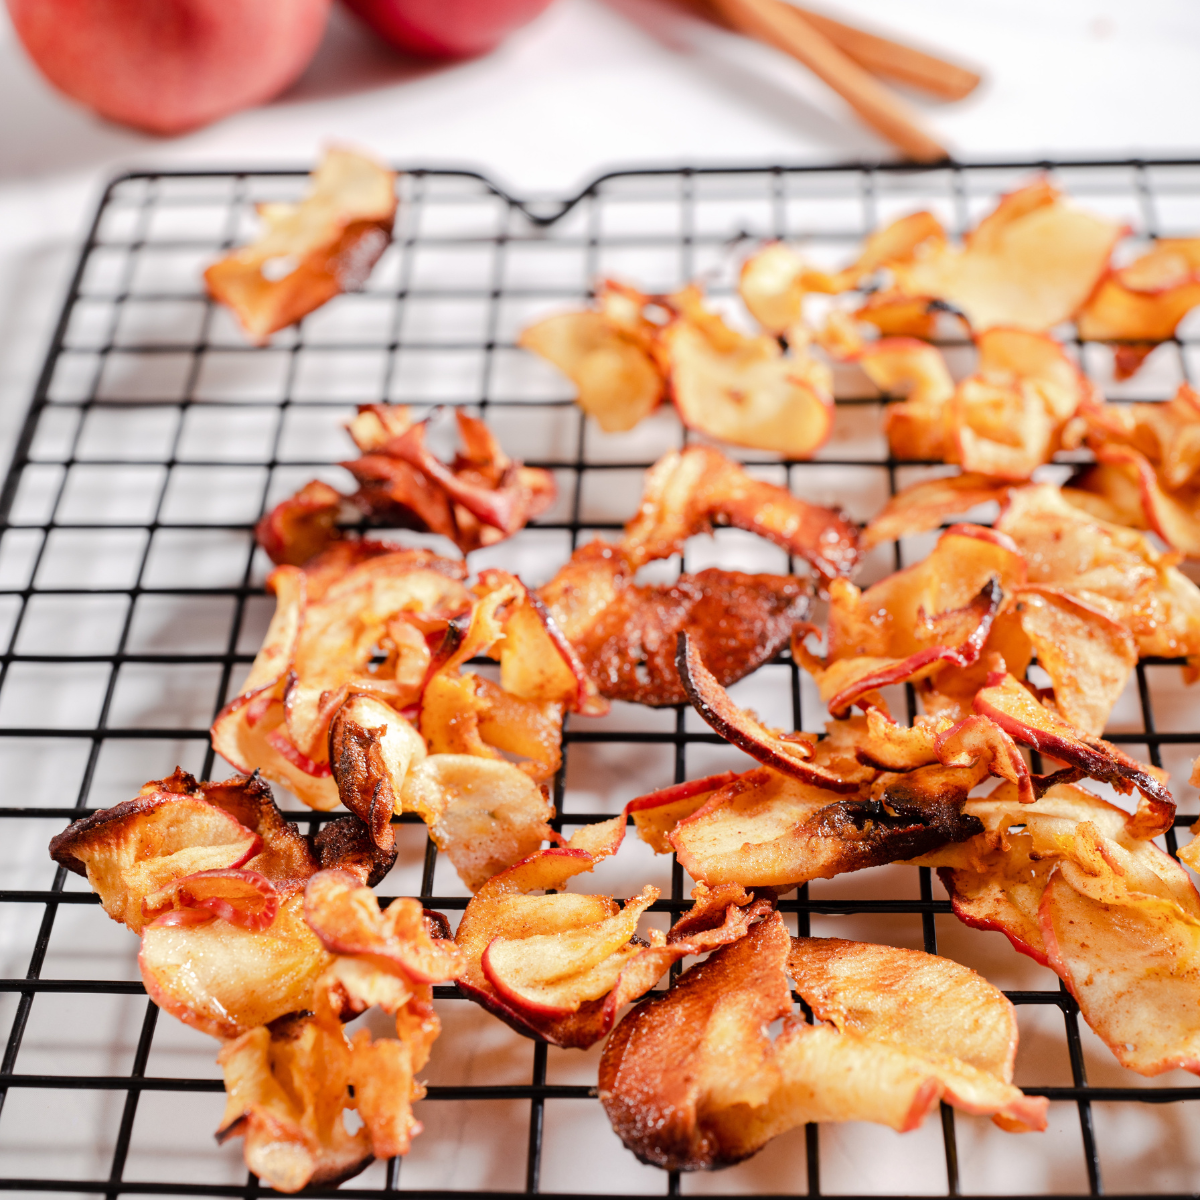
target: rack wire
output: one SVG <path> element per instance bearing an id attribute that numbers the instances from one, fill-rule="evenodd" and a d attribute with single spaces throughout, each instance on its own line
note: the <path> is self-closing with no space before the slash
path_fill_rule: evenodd
<path id="1" fill-rule="evenodd" d="M 608 173 L 567 201 L 521 202 L 472 172 L 407 170 L 394 241 L 363 292 L 341 297 L 257 350 L 202 293 L 201 267 L 252 232 L 254 202 L 298 196 L 304 172 L 129 173 L 108 186 L 86 239 L 0 499 L 0 753 L 5 769 L 0 1005 L 9 1032 L 0 1069 L 0 1188 L 11 1193 L 256 1197 L 235 1146 L 213 1147 L 222 1091 L 212 1042 L 157 1014 L 136 973 L 136 939 L 106 919 L 86 885 L 49 863 L 44 843 L 69 820 L 127 797 L 178 762 L 205 777 L 223 772 L 207 741 L 207 724 L 247 670 L 271 610 L 251 529 L 259 514 L 314 475 L 345 484 L 337 460 L 353 453 L 339 426 L 358 403 L 382 399 L 483 410 L 510 451 L 557 474 L 557 507 L 510 542 L 471 557 L 472 568 L 502 564 L 539 584 L 589 535 L 617 529 L 632 512 L 644 468 L 685 436 L 669 411 L 623 435 L 604 435 L 584 421 L 562 379 L 514 347 L 516 332 L 537 315 L 584 302 L 594 278 L 610 274 L 662 292 L 701 276 L 718 304 L 731 301 L 735 259 L 746 238 L 786 237 L 837 263 L 881 220 L 930 207 L 958 234 L 1032 172 L 1049 171 L 1082 203 L 1128 222 L 1139 240 L 1200 230 L 1200 160 L 887 167 L 660 169 Z M 941 1121 L 903 1138 L 869 1125 L 809 1127 L 781 1137 L 750 1163 L 716 1175 L 682 1177 L 638 1165 L 613 1137 L 594 1097 L 596 1053 L 565 1052 L 521 1039 L 444 985 L 435 991 L 445 1030 L 434 1051 L 422 1134 L 408 1160 L 377 1165 L 339 1191 L 343 1196 L 760 1194 L 939 1195 L 1194 1194 L 1200 1187 L 1195 1135 L 1200 1086 L 1182 1072 L 1146 1081 L 1117 1067 L 1055 978 L 993 936 L 962 929 L 930 871 L 896 865 L 808 885 L 779 904 L 797 931 L 857 937 L 949 953 L 1007 988 L 1024 1033 L 1017 1082 L 1052 1101 L 1050 1132 L 1017 1140 L 943 1106 Z M 555 794 L 560 828 L 611 816 L 633 794 L 744 762 L 688 711 L 617 707 L 607 720 L 570 719 Z M 942 467 L 890 461 L 879 433 L 880 397 L 859 377 L 842 373 L 834 438 L 810 463 L 743 453 L 752 470 L 865 520 L 902 484 Z M 1182 812 L 1197 807 L 1183 780 L 1200 739 L 1200 714 L 1169 660 L 1148 660 L 1117 707 L 1108 736 L 1172 771 Z M 1067 342 L 1111 398 L 1164 399 L 1198 364 L 1187 336 L 1162 346 L 1130 384 L 1113 381 L 1110 347 Z M 427 905 L 457 915 L 468 897 L 417 824 L 400 825 L 401 857 L 382 894 L 420 894 Z M 825 715 L 812 685 L 785 655 L 734 690 L 774 721 L 819 731 Z M 630 844 L 596 887 L 628 895 L 648 879 L 662 884 L 659 921 L 687 906 L 682 869 Z M 660 571 L 718 564 L 751 570 L 805 569 L 737 531 L 721 531 Z M 866 581 L 925 554 L 930 540 L 916 537 L 867 557 Z M 295 813 L 313 829 L 322 815 Z"/>

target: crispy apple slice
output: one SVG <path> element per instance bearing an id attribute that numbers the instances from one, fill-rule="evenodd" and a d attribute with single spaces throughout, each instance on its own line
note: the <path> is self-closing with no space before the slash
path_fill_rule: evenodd
<path id="1" fill-rule="evenodd" d="M 307 922 L 329 952 L 364 958 L 381 969 L 394 972 L 398 969 L 413 983 L 428 984 L 452 979 L 462 968 L 461 956 L 451 942 L 432 939 L 427 931 L 420 902 L 405 898 L 396 899 L 382 913 L 372 890 L 345 871 L 321 871 L 310 880 L 305 890 L 304 913 Z"/>
<path id="2" fill-rule="evenodd" d="M 811 278 L 806 280 L 807 269 L 803 259 L 792 247 L 774 240 L 761 247 L 744 262 L 739 273 L 738 291 L 747 308 L 766 332 L 779 335 L 797 323 L 802 317 L 804 296 Z"/>
<path id="3" fill-rule="evenodd" d="M 977 715 L 971 715 L 940 733 L 935 740 L 937 758 L 943 765 L 953 767 L 968 767 L 980 763 L 986 764 L 991 773 L 1012 783 L 1017 789 L 1018 798 L 1021 803 L 1032 803 L 1035 798 L 1034 786 L 1028 768 L 1015 743 L 1007 733 L 991 720 Z"/>
<path id="4" fill-rule="evenodd" d="M 1160 777 L 1163 773 L 1157 769 L 1137 762 L 1109 743 L 1079 730 L 1040 704 L 1011 674 L 996 672 L 988 678 L 987 687 L 977 694 L 973 705 L 977 712 L 993 721 L 1015 740 L 1061 761 L 1078 767 L 1094 780 L 1110 783 L 1119 793 L 1128 794 L 1136 787 L 1149 804 L 1173 815 L 1175 806 L 1171 794 Z"/>
<path id="5" fill-rule="evenodd" d="M 666 454 L 647 473 L 639 512 L 627 526 L 620 546 L 633 567 L 681 552 L 688 536 L 711 531 L 714 524 L 734 526 L 767 538 L 790 553 L 809 562 L 824 579 L 850 574 L 858 561 L 857 528 L 836 510 L 815 506 L 793 496 L 786 488 L 755 479 L 742 468 L 711 447 L 693 446 Z"/>
<path id="6" fill-rule="evenodd" d="M 861 544 L 867 549 L 887 541 L 936 528 L 951 517 L 965 514 L 979 504 L 1004 500 L 1012 486 L 1009 482 L 974 473 L 963 474 L 924 481 L 909 486 L 896 494 L 861 533 Z"/>
<path id="7" fill-rule="evenodd" d="M 678 822 L 702 807 L 713 793 L 734 780 L 737 773 L 730 771 L 694 780 L 688 781 L 635 798 L 625 806 L 624 815 L 631 817 L 640 838 L 654 849 L 655 853 L 668 854 L 674 850 L 667 837 Z"/>
<path id="8" fill-rule="evenodd" d="M 272 333 L 297 321 L 342 292 L 360 289 L 389 243 L 396 209 L 395 174 L 364 155 L 336 146 L 328 151 L 312 177 L 312 188 L 301 203 L 270 203 L 257 206 L 265 228 L 256 240 L 208 267 L 203 276 L 211 297 L 231 308 L 250 341 L 265 345 Z"/>
<path id="9" fill-rule="evenodd" d="M 1018 608 L 1023 629 L 1030 639 L 1040 664 L 1050 675 L 1057 709 L 1066 720 L 1087 735 L 1099 736 L 1137 661 L 1137 648 L 1131 633 L 1123 623 L 1060 590 L 1032 584 L 1019 590 Z"/>
<path id="10" fill-rule="evenodd" d="M 425 742 L 412 726 L 390 706 L 366 695 L 355 695 L 345 702 L 334 716 L 330 729 L 330 763 L 342 803 L 368 825 L 375 843 L 386 848 L 394 845 L 391 817 L 400 811 L 399 792 L 409 768 L 426 757 Z"/>
<path id="11" fill-rule="evenodd" d="M 494 937 L 481 956 L 482 971 L 501 997 L 520 1012 L 553 1018 L 577 1012 L 584 1002 L 598 999 L 612 990 L 629 958 L 637 954 L 640 948 L 633 940 L 641 914 L 659 897 L 658 888 L 647 886 L 615 915 L 593 924 L 549 934 L 534 934 L 524 937 Z"/>
<path id="12" fill-rule="evenodd" d="M 258 1025 L 266 1024 L 285 1014 L 310 1008 L 314 983 L 331 960 L 303 918 L 303 896 L 298 893 L 282 904 L 271 926 L 255 932 L 215 916 L 200 923 L 177 923 L 175 913 L 167 913 L 144 928 L 139 964 L 147 992 L 157 1005 L 192 1027 L 220 1038 L 236 1037 Z"/>
<path id="13" fill-rule="evenodd" d="M 76 821 L 50 842 L 50 855 L 57 863 L 78 874 L 85 875 L 108 915 L 140 934 L 148 915 L 147 901 L 162 889 L 198 872 L 241 867 L 256 856 L 262 847 L 262 839 L 224 810 L 197 794 L 152 790 L 152 783 L 136 798 Z"/>
<path id="14" fill-rule="evenodd" d="M 684 425 L 731 444 L 774 451 L 791 458 L 808 458 L 827 439 L 833 425 L 832 378 L 829 368 L 803 351 L 785 356 L 776 340 L 768 337 L 747 338 L 733 331 L 714 313 L 704 308 L 699 291 L 694 286 L 670 298 L 679 315 L 661 335 L 672 398 Z"/>
<path id="15" fill-rule="evenodd" d="M 343 498 L 335 489 L 319 480 L 312 480 L 296 493 L 279 504 L 256 524 L 255 534 L 258 544 L 276 564 L 302 565 L 324 549 L 337 535 L 335 524 Z"/>
<path id="16" fill-rule="evenodd" d="M 871 381 L 887 396 L 904 395 L 907 399 L 887 405 L 884 416 L 884 430 L 893 456 L 906 459 L 941 459 L 947 457 L 947 406 L 954 393 L 954 384 L 940 351 L 935 347 L 911 337 L 886 337 L 866 346 L 857 357 L 857 362 Z"/>
<path id="17" fill-rule="evenodd" d="M 252 931 L 269 928 L 278 912 L 281 897 L 268 879 L 257 871 L 224 868 L 201 871 L 175 880 L 143 899 L 143 908 L 147 916 L 158 916 L 169 910 L 186 910 L 210 913 L 230 923 Z"/>
<path id="18" fill-rule="evenodd" d="M 466 885 L 475 891 L 495 873 L 527 856 L 555 835 L 546 822 L 554 815 L 553 805 L 530 777 L 511 763 L 465 755 L 433 754 L 409 770 L 400 793 L 403 810 L 419 813 L 439 849 L 447 855 Z"/>
<path id="19" fill-rule="evenodd" d="M 778 914 L 761 922 L 748 935 L 687 972 L 669 993 L 644 1002 L 619 1025 L 601 1057 L 599 1095 L 618 1137 L 643 1161 L 670 1169 L 692 1170 L 728 1166 L 757 1152 L 770 1138 L 807 1121 L 871 1119 L 902 1131 L 916 1127 L 942 1096 L 965 1111 L 991 1114 L 1004 1129 L 1044 1129 L 1046 1100 L 1025 1097 L 1010 1083 L 1016 1028 L 1011 1007 L 1000 992 L 966 969 L 917 952 L 811 939 L 790 939 Z M 834 1024 L 810 1026 L 794 1019 L 787 974 L 796 975 L 798 986 Z M 785 1018 L 783 1032 L 772 1042 L 765 1030 L 777 1018 Z"/>
<path id="20" fill-rule="evenodd" d="M 1129 446 L 1103 445 L 1097 447 L 1095 452 L 1099 463 L 1111 472 L 1122 474 L 1138 495 L 1143 519 L 1136 522 L 1139 527 L 1152 529 L 1172 549 L 1189 558 L 1200 558 L 1200 518 L 1196 514 L 1194 488 L 1172 493 L 1161 486 L 1154 467 L 1141 453 Z"/>
<path id="21" fill-rule="evenodd" d="M 982 762 L 966 767 L 925 766 L 910 772 L 884 775 L 852 797 L 826 790 L 762 767 L 747 773 L 715 792 L 704 806 L 677 824 L 669 837 L 681 864 L 693 877 L 711 886 L 738 881 L 748 887 L 784 887 L 909 857 L 974 836 L 981 828 L 977 820 L 961 811 L 970 790 L 988 775 L 988 765 Z"/>

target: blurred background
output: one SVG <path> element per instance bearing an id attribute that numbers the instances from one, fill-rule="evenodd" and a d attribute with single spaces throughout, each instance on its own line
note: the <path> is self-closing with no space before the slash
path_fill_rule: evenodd
<path id="1" fill-rule="evenodd" d="M 56 90 L 34 64 L 4 7 L 0 5 L 0 456 L 7 459 L 60 303 L 67 273 L 103 185 L 119 169 L 135 166 L 308 166 L 331 140 L 352 143 L 400 165 L 475 166 L 518 195 L 568 194 L 611 166 L 804 163 L 893 158 L 897 152 L 856 118 L 841 96 L 780 51 L 722 28 L 696 7 L 659 0 L 555 0 L 485 53 L 466 58 L 432 59 L 394 49 L 339 2 L 312 1 L 319 17 L 309 46 L 298 47 L 300 77 L 275 98 L 183 133 L 153 135 L 107 120 Z M 982 83 L 964 99 L 941 103 L 898 88 L 941 144 L 961 160 L 1196 153 L 1195 79 L 1200 78 L 1200 6 L 1192 0 L 963 0 L 953 6 L 934 0 L 843 0 L 822 11 L 932 50 L 981 73 Z M 9 0 L 9 6 L 44 69 L 76 77 L 83 68 L 57 45 L 65 21 L 82 8 L 138 9 L 138 0 Z M 460 11 L 448 36 L 469 35 L 469 23 L 506 0 L 443 0 L 425 8 Z M 516 0 L 515 23 L 541 5 L 535 0 Z M 96 47 L 85 60 L 104 61 L 105 47 Z"/>

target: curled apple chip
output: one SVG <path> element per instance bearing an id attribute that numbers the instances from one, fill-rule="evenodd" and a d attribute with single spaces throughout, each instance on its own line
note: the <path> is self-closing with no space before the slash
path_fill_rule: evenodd
<path id="1" fill-rule="evenodd" d="M 165 888 L 196 873 L 242 867 L 256 857 L 264 845 L 261 837 L 224 809 L 208 801 L 194 779 L 181 772 L 169 779 L 146 784 L 137 797 L 76 821 L 50 842 L 50 856 L 60 865 L 87 878 L 108 915 L 138 933 L 157 910 L 172 907 L 170 898 L 158 894 Z"/>
<path id="2" fill-rule="evenodd" d="M 1160 485 L 1166 492 L 1175 493 L 1195 485 L 1200 477 L 1200 395 L 1184 382 L 1169 401 L 1127 405 L 1089 404 L 1082 407 L 1081 414 L 1087 424 L 1087 442 L 1095 450 L 1112 446 L 1126 446 L 1138 451 L 1153 464 Z"/>
<path id="3" fill-rule="evenodd" d="M 865 550 L 887 541 L 937 528 L 950 517 L 964 515 L 977 505 L 1004 500 L 1013 485 L 1008 481 L 971 472 L 919 482 L 909 486 L 894 495 L 876 517 L 871 520 L 861 534 L 861 543 Z"/>
<path id="4" fill-rule="evenodd" d="M 752 477 L 741 467 L 711 447 L 692 446 L 666 454 L 648 471 L 638 514 L 627 525 L 620 547 L 633 567 L 681 552 L 688 536 L 712 531 L 713 525 L 728 525 L 763 536 L 793 555 L 805 559 L 825 580 L 850 574 L 858 562 L 857 529 L 840 512 L 808 503 L 792 495 L 787 489 Z"/>
<path id="5" fill-rule="evenodd" d="M 746 337 L 731 329 L 714 313 L 704 308 L 698 289 L 691 288 L 670 298 L 679 315 L 660 335 L 672 398 L 685 426 L 734 445 L 774 451 L 789 458 L 809 458 L 829 436 L 833 420 L 832 376 L 829 367 L 801 349 L 786 356 L 775 339 L 766 336 Z"/>
<path id="6" fill-rule="evenodd" d="M 540 590 L 541 599 L 604 697 L 657 706 L 677 704 L 687 700 L 674 663 L 677 634 L 686 628 L 716 676 L 725 685 L 730 685 L 773 658 L 786 643 L 794 627 L 807 615 L 812 595 L 808 583 L 793 577 L 707 569 L 667 585 L 634 585 L 634 569 L 618 548 L 598 540 L 577 550 L 551 581 Z"/>
<path id="7" fill-rule="evenodd" d="M 901 773 L 885 773 L 860 785 L 855 795 L 828 790 L 764 767 L 747 772 L 713 793 L 703 807 L 677 823 L 668 838 L 689 875 L 711 886 L 736 882 L 748 887 L 785 887 L 910 857 L 972 836 L 981 829 L 976 819 L 961 811 L 971 789 L 989 775 L 990 763 L 981 760 L 968 766 L 946 767 L 936 763 Z"/>
<path id="8" fill-rule="evenodd" d="M 432 754 L 409 770 L 400 793 L 403 810 L 420 814 L 438 848 L 447 855 L 466 885 L 476 891 L 493 875 L 532 853 L 545 841 L 555 837 L 547 822 L 555 811 L 544 791 L 524 772 L 509 762 L 458 754 Z"/>
<path id="9" fill-rule="evenodd" d="M 947 435 L 948 405 L 955 391 L 955 386 L 941 353 L 936 347 L 912 337 L 885 337 L 866 346 L 857 356 L 857 362 L 871 381 L 887 396 L 902 394 L 907 398 L 887 405 L 884 415 L 884 431 L 893 456 L 905 459 L 942 459 L 947 457 Z"/>
<path id="10" fill-rule="evenodd" d="M 297 893 L 283 903 L 269 928 L 253 930 L 208 913 L 184 910 L 163 914 L 144 928 L 139 963 L 147 993 L 158 1006 L 194 1028 L 220 1038 L 232 1038 L 289 1013 L 313 1008 L 313 985 L 332 960 L 304 920 L 302 893 Z"/>
<path id="11" fill-rule="evenodd" d="M 1131 633 L 1123 623 L 1059 589 L 1040 585 L 1029 585 L 1019 590 L 1017 607 L 1024 630 L 1032 644 L 1040 666 L 1050 675 L 1056 709 L 1066 720 L 1087 735 L 1099 736 L 1137 661 L 1137 648 Z"/>
<path id="12" fill-rule="evenodd" d="M 664 379 L 654 355 L 653 340 L 658 328 L 642 314 L 652 298 L 607 280 L 597 286 L 597 306 L 592 310 L 554 314 L 524 329 L 517 344 L 551 362 L 577 386 L 577 404 L 607 432 L 629 431 L 659 405 L 664 393 Z"/>
<path id="13" fill-rule="evenodd" d="M 182 923 L 191 923 L 193 916 L 203 920 L 202 914 L 210 913 L 230 923 L 252 931 L 258 931 L 270 927 L 278 912 L 281 897 L 269 880 L 258 872 L 246 869 L 219 868 L 201 871 L 174 880 L 146 897 L 142 905 L 148 913 L 159 915 L 168 910 L 189 915 L 175 918 Z"/>
<path id="14" fill-rule="evenodd" d="M 919 952 L 830 940 L 790 938 L 778 914 L 770 916 L 737 941 L 686 972 L 668 993 L 643 1002 L 620 1023 L 605 1049 L 599 1070 L 599 1096 L 619 1138 L 640 1160 L 669 1169 L 694 1170 L 727 1166 L 751 1156 L 777 1135 L 808 1121 L 871 1120 L 905 1132 L 917 1126 L 942 1098 L 968 1112 L 991 1114 L 1004 1129 L 1044 1129 L 1046 1100 L 1026 1097 L 1010 1083 L 1017 1024 L 1005 996 L 968 969 Z M 809 1026 L 796 1017 L 787 980 L 790 974 L 822 1023 Z M 773 1040 L 766 1029 L 781 1017 L 784 1029 Z"/>
<path id="15" fill-rule="evenodd" d="M 1174 566 L 1174 559 L 1156 550 L 1142 533 L 1098 519 L 1068 502 L 1058 488 L 1043 483 L 1013 490 L 995 526 L 1017 544 L 1029 565 L 1029 583 L 1051 585 L 1108 614 L 1131 630 L 1141 656 L 1200 656 L 1200 589 Z"/>
<path id="16" fill-rule="evenodd" d="M 988 678 L 987 686 L 975 696 L 974 710 L 995 723 L 1016 741 L 1079 769 L 1095 780 L 1109 783 L 1120 793 L 1127 794 L 1136 788 L 1152 808 L 1174 815 L 1174 801 L 1164 782 L 1165 776 L 1161 770 L 1135 761 L 1114 745 L 1080 730 L 1049 710 L 1009 673 L 995 672 Z"/>
<path id="17" fill-rule="evenodd" d="M 1111 252 L 1122 231 L 1117 224 L 1076 207 L 1044 179 L 1009 194 L 966 237 L 961 249 L 944 241 L 930 240 L 908 258 L 891 262 L 895 297 L 941 301 L 960 311 L 977 333 L 1000 325 L 1040 332 L 1072 318 L 1083 306 L 1108 268 Z"/>
<path id="18" fill-rule="evenodd" d="M 736 773 L 731 771 L 695 780 L 684 782 L 637 797 L 625 806 L 624 815 L 631 817 L 640 839 L 652 847 L 655 853 L 668 854 L 674 851 L 667 837 L 680 820 L 690 815 L 705 804 L 712 794 L 736 778 Z"/>
<path id="19" fill-rule="evenodd" d="M 340 493 L 320 480 L 312 480 L 291 497 L 280 503 L 255 526 L 256 541 L 276 564 L 302 565 L 321 551 L 338 535 L 335 525 L 343 499 Z"/>
<path id="20" fill-rule="evenodd" d="M 312 176 L 309 194 L 299 203 L 264 203 L 257 207 L 265 229 L 256 240 L 208 267 L 203 275 L 210 295 L 233 311 L 249 339 L 264 345 L 272 333 L 294 323 L 340 293 L 361 288 L 390 241 L 397 204 L 394 173 L 361 153 L 336 147 L 329 150 Z"/>
<path id="21" fill-rule="evenodd" d="M 1172 338 L 1181 319 L 1200 302 L 1200 238 L 1178 239 L 1158 239 L 1151 250 L 1127 266 L 1108 273 L 1075 320 L 1080 337 L 1089 340 L 1110 340 L 1123 343 L 1115 347 L 1116 378 L 1125 380 L 1133 375 L 1156 344 Z"/>

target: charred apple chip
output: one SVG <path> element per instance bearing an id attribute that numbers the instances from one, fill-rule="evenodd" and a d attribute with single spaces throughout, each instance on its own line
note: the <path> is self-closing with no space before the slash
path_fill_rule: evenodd
<path id="1" fill-rule="evenodd" d="M 832 376 L 829 367 L 802 350 L 785 355 L 774 337 L 746 337 L 731 329 L 714 313 L 704 308 L 698 290 L 693 288 L 670 298 L 680 314 L 661 335 L 672 398 L 685 426 L 734 445 L 773 451 L 790 458 L 808 458 L 823 444 L 833 427 Z"/>
<path id="2" fill-rule="evenodd" d="M 1029 567 L 1029 583 L 1051 585 L 1104 612 L 1130 629 L 1142 656 L 1191 657 L 1200 654 L 1200 589 L 1174 566 L 1174 558 L 1155 550 L 1143 534 L 1093 517 L 1069 503 L 1055 486 L 1043 484 L 1013 490 L 996 526 L 1019 546 Z"/>
<path id="3" fill-rule="evenodd" d="M 605 698 L 661 706 L 681 703 L 687 700 L 674 663 L 678 632 L 686 629 L 695 640 L 705 661 L 723 685 L 732 684 L 774 657 L 809 610 L 810 592 L 806 582 L 792 577 L 748 574 L 712 569 L 681 577 L 671 585 L 633 585 L 633 568 L 617 548 L 597 540 L 577 551 L 539 595 Z"/>
<path id="4" fill-rule="evenodd" d="M 577 386 L 577 403 L 608 433 L 631 429 L 660 404 L 666 386 L 653 351 L 653 340 L 659 329 L 642 314 L 651 298 L 606 280 L 598 288 L 596 309 L 552 315 L 523 330 L 517 344 L 551 362 Z"/>
<path id="5" fill-rule="evenodd" d="M 210 295 L 233 311 L 249 339 L 263 345 L 272 333 L 294 323 L 340 293 L 361 288 L 390 241 L 396 207 L 395 174 L 362 154 L 336 147 L 328 151 L 312 177 L 312 188 L 301 203 L 268 203 L 257 206 L 264 228 L 257 240 L 208 267 L 203 276 Z"/>
<path id="6" fill-rule="evenodd" d="M 674 827 L 668 838 L 689 875 L 710 885 L 739 882 L 748 887 L 783 887 L 911 857 L 949 842 L 961 841 L 980 831 L 976 819 L 961 812 L 970 789 L 989 775 L 989 763 L 982 762 L 966 767 L 925 766 L 909 772 L 882 775 L 853 796 L 820 788 L 766 768 L 753 769 L 712 794 L 706 804 Z"/>
<path id="7" fill-rule="evenodd" d="M 764 726 L 753 713 L 734 705 L 728 694 L 705 665 L 699 649 L 685 631 L 679 634 L 676 660 L 678 672 L 688 699 L 701 717 L 723 737 L 775 771 L 830 792 L 847 793 L 860 791 L 860 781 L 843 779 L 813 762 L 813 741 L 802 735 L 787 735 Z"/>
<path id="8" fill-rule="evenodd" d="M 998 725 L 1015 740 L 1053 758 L 1078 768 L 1095 780 L 1109 783 L 1119 792 L 1127 794 L 1136 788 L 1151 805 L 1174 811 L 1174 802 L 1161 777 L 1162 771 L 1131 759 L 1115 746 L 1078 729 L 1049 710 L 1012 676 L 1003 672 L 995 672 L 974 699 L 975 710 Z"/>
<path id="9" fill-rule="evenodd" d="M 289 1013 L 312 1008 L 313 985 L 332 960 L 304 920 L 302 893 L 297 893 L 283 903 L 270 927 L 254 931 L 206 913 L 182 910 L 159 917 L 144 928 L 139 963 L 147 993 L 158 1006 L 194 1028 L 220 1038 L 232 1038 Z"/>
<path id="10" fill-rule="evenodd" d="M 1012 486 L 1011 482 L 975 473 L 964 473 L 959 475 L 923 481 L 905 488 L 892 497 L 876 517 L 871 520 L 861 534 L 861 543 L 864 549 L 905 536 L 935 529 L 951 517 L 964 515 L 977 505 L 1005 500 Z"/>
<path id="11" fill-rule="evenodd" d="M 372 414 L 375 420 L 357 425 L 358 437 L 373 448 L 359 459 L 342 463 L 361 484 L 353 500 L 366 514 L 378 520 L 441 534 L 451 539 L 463 553 L 509 538 L 552 504 L 557 490 L 551 472 L 526 466 L 507 455 L 484 422 L 456 408 L 455 415 L 461 448 L 449 465 L 436 458 L 425 443 L 431 418 L 407 424 L 407 412 L 399 419 Z M 380 432 L 390 435 L 378 445 L 374 440 Z"/>
<path id="12" fill-rule="evenodd" d="M 917 1127 L 942 1098 L 968 1112 L 992 1114 L 1004 1129 L 1044 1129 L 1046 1101 L 1026 1097 L 1009 1082 L 1017 1032 L 1011 1007 L 1002 994 L 968 969 L 916 952 L 813 939 L 790 939 L 779 915 L 772 915 L 737 942 L 690 969 L 667 994 L 642 1003 L 618 1025 L 601 1058 L 599 1095 L 616 1133 L 641 1161 L 669 1169 L 692 1170 L 727 1166 L 747 1158 L 780 1133 L 810 1121 L 871 1120 L 904 1131 Z M 796 975 L 800 992 L 813 994 L 813 1009 L 831 1022 L 808 1026 L 794 1015 L 787 975 Z M 772 1041 L 766 1027 L 782 1016 L 784 1030 Z M 906 1002 L 921 994 L 929 997 L 928 1004 Z"/>
<path id="13" fill-rule="evenodd" d="M 728 525 L 763 536 L 793 555 L 805 559 L 825 579 L 850 574 L 858 562 L 857 528 L 837 511 L 807 503 L 792 495 L 787 489 L 752 477 L 741 467 L 711 447 L 693 446 L 666 454 L 648 471 L 638 514 L 627 525 L 620 547 L 633 567 L 681 552 L 688 536 L 712 531 L 713 525 Z"/>
<path id="14" fill-rule="evenodd" d="M 1110 340 L 1122 343 L 1114 348 L 1116 377 L 1123 380 L 1133 375 L 1156 344 L 1172 338 L 1182 318 L 1200 302 L 1200 238 L 1182 239 L 1158 239 L 1151 250 L 1127 266 L 1111 272 L 1101 283 L 1075 320 L 1080 337 L 1091 340 Z"/>
<path id="15" fill-rule="evenodd" d="M 857 355 L 857 361 L 870 380 L 887 396 L 904 395 L 906 399 L 887 405 L 884 415 L 883 427 L 893 456 L 906 459 L 943 459 L 947 457 L 948 409 L 955 387 L 941 352 L 927 343 L 910 337 L 887 337 L 868 345 Z"/>
<path id="16" fill-rule="evenodd" d="M 1137 662 L 1137 648 L 1130 630 L 1121 622 L 1061 590 L 1041 585 L 1029 585 L 1019 590 L 1017 607 L 1023 628 L 1030 639 L 1040 666 L 1050 675 L 1057 711 L 1070 723 L 1087 735 L 1100 736 L 1114 705 Z"/>
<path id="17" fill-rule="evenodd" d="M 432 754 L 408 771 L 400 796 L 404 810 L 418 813 L 439 849 L 446 854 L 467 886 L 476 891 L 493 875 L 535 851 L 543 841 L 555 837 L 547 822 L 555 812 L 545 793 L 526 774 L 509 762 L 459 754 Z"/>
<path id="18" fill-rule="evenodd" d="M 146 902 L 167 886 L 199 872 L 242 867 L 255 858 L 263 847 L 263 839 L 224 809 L 208 801 L 189 776 L 191 786 L 187 791 L 166 790 L 175 778 L 145 785 L 138 797 L 75 822 L 50 842 L 50 855 L 57 863 L 87 878 L 109 916 L 138 933 L 156 910 Z M 159 900 L 159 909 L 173 906 L 165 896 Z"/>
<path id="19" fill-rule="evenodd" d="M 1107 269 L 1111 252 L 1122 231 L 1115 223 L 1075 207 L 1047 181 L 1038 181 L 1003 197 L 999 205 L 965 239 L 962 249 L 931 239 L 907 260 L 890 263 L 895 287 L 881 299 L 942 301 L 961 311 L 977 333 L 1000 325 L 1041 332 L 1071 318 L 1086 302 Z"/>
<path id="20" fill-rule="evenodd" d="M 467 960 L 458 982 L 462 990 L 522 1034 L 563 1046 L 585 1048 L 607 1035 L 621 1007 L 648 991 L 676 960 L 703 953 L 744 936 L 754 920 L 770 910 L 770 899 L 759 900 L 739 887 L 710 891 L 702 886 L 693 891 L 694 905 L 667 934 L 652 929 L 649 944 L 634 936 L 640 914 L 657 898 L 658 890 L 650 886 L 620 909 L 610 897 L 561 892 L 539 896 L 527 894 L 538 889 L 561 889 L 570 877 L 590 869 L 619 845 L 624 831 L 624 817 L 577 831 L 567 846 L 543 851 L 491 879 L 469 904 L 455 937 Z"/>
<path id="21" fill-rule="evenodd" d="M 343 497 L 335 489 L 319 480 L 312 480 L 293 496 L 283 501 L 258 522 L 255 530 L 256 540 L 274 563 L 300 566 L 323 550 L 337 535 L 335 523 L 339 513 Z"/>

